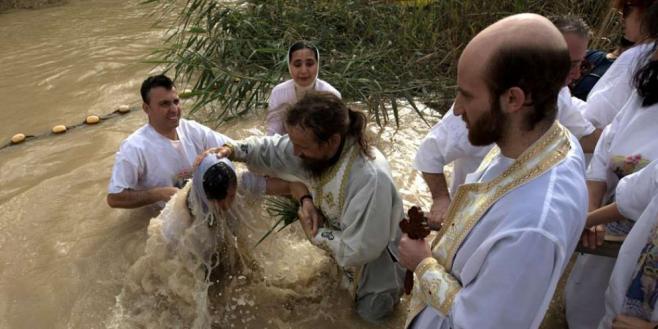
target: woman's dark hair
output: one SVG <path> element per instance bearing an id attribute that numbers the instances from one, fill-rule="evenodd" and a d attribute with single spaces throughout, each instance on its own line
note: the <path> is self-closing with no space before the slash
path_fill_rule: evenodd
<path id="1" fill-rule="evenodd" d="M 288 110 L 285 123 L 289 126 L 299 126 L 305 129 L 311 130 L 314 134 L 318 143 L 325 143 L 335 134 L 339 134 L 343 140 L 347 137 L 351 137 L 355 139 L 364 155 L 371 157 L 370 143 L 366 135 L 367 116 L 364 113 L 348 108 L 340 98 L 333 94 L 328 92 L 324 92 L 310 91 L 300 100 Z"/>
<path id="2" fill-rule="evenodd" d="M 237 180 L 235 172 L 230 166 L 223 162 L 218 162 L 209 168 L 203 175 L 203 189 L 208 200 L 218 200 L 220 201 L 226 198 L 229 188 L 237 184 Z"/>
<path id="3" fill-rule="evenodd" d="M 317 48 L 318 47 L 316 47 L 310 43 L 305 41 L 299 41 L 297 42 L 296 42 L 289 48 L 288 53 L 288 61 L 290 61 L 292 57 L 292 55 L 295 51 L 303 49 L 309 49 L 313 51 L 316 62 L 317 61 L 319 57 L 319 52 Z"/>
<path id="4" fill-rule="evenodd" d="M 634 77 L 634 82 L 640 96 L 644 98 L 642 105 L 647 107 L 658 103 L 658 52 L 656 39 L 658 39 L 658 1 L 651 1 L 652 3 L 645 8 L 642 25 L 643 30 L 648 38 L 652 39 L 654 44 L 650 51 L 646 55 L 648 59 L 647 63 L 642 65 L 637 71 Z"/>
<path id="5" fill-rule="evenodd" d="M 527 97 L 531 98 L 531 103 L 525 105 L 533 106 L 533 111 L 527 116 L 526 126 L 530 131 L 538 123 L 545 120 L 554 120 L 557 113 L 557 99 L 559 91 L 564 85 L 571 65 L 569 53 L 566 48 L 557 49 L 532 45 L 528 46 L 522 45 L 501 46 L 492 56 L 488 65 L 488 70 L 486 80 L 493 101 L 497 102 L 500 95 L 510 88 L 517 87 L 523 90 Z"/>

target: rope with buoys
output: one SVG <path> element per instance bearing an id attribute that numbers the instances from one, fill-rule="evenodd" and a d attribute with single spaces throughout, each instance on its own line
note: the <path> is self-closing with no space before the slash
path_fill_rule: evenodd
<path id="1" fill-rule="evenodd" d="M 52 128 L 50 133 L 46 133 L 39 135 L 33 135 L 21 133 L 17 133 L 10 138 L 9 142 L 1 146 L 0 149 L 1 150 L 7 147 L 19 145 L 29 140 L 47 136 L 63 134 L 72 129 L 82 126 L 95 125 L 100 123 L 103 121 L 117 116 L 126 114 L 136 109 L 126 105 L 121 105 L 114 111 L 108 114 L 100 116 L 96 115 L 88 115 L 83 122 L 75 125 L 57 125 Z"/>

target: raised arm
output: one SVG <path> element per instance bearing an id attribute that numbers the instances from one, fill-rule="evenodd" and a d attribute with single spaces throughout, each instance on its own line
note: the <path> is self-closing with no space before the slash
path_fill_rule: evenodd
<path id="1" fill-rule="evenodd" d="M 166 202 L 179 190 L 174 187 L 158 187 L 146 190 L 131 190 L 127 189 L 117 193 L 108 193 L 106 200 L 109 206 L 113 208 L 125 208 L 129 209 L 136 208 L 152 204 L 161 201 Z"/>

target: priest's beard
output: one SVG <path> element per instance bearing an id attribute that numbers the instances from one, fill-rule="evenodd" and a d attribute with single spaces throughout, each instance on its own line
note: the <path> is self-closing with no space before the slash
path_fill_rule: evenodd
<path id="1" fill-rule="evenodd" d="M 468 129 L 468 138 L 470 143 L 475 146 L 484 146 L 489 145 L 497 141 L 501 138 L 504 128 L 506 120 L 506 116 L 502 111 L 499 101 L 495 97 L 491 104 L 490 111 L 483 114 L 472 122 L 464 112 L 464 119 L 467 123 Z"/>
<path id="2" fill-rule="evenodd" d="M 311 173 L 312 177 L 318 178 L 328 169 L 338 162 L 342 153 L 344 145 L 344 137 L 336 153 L 331 158 L 327 159 L 315 159 L 302 156 L 300 157 L 303 165 L 306 170 Z"/>
<path id="3" fill-rule="evenodd" d="M 305 169 L 315 178 L 319 178 L 323 173 L 337 162 L 341 153 L 338 151 L 337 155 L 329 159 L 323 159 L 321 160 L 317 159 L 313 159 L 305 157 L 301 157 L 302 162 Z"/>

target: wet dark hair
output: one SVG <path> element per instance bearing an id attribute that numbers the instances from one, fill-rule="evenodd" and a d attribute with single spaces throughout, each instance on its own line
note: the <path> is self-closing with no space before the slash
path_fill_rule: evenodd
<path id="1" fill-rule="evenodd" d="M 642 105 L 647 107 L 658 103 L 658 51 L 657 47 L 658 43 L 658 18 L 658 1 L 653 1 L 645 10 L 642 25 L 642 26 L 648 37 L 653 40 L 653 46 L 649 52 L 647 52 L 648 62 L 640 67 L 635 74 L 634 79 L 635 85 L 638 91 L 638 94 L 644 98 Z"/>
<path id="2" fill-rule="evenodd" d="M 366 135 L 367 116 L 364 113 L 350 109 L 345 104 L 341 99 L 332 93 L 328 92 L 324 92 L 310 91 L 300 100 L 288 110 L 286 117 L 286 124 L 289 126 L 298 126 L 312 131 L 316 138 L 316 142 L 321 143 L 325 143 L 335 134 L 339 134 L 344 142 L 346 137 L 351 137 L 355 139 L 364 155 L 371 157 L 370 143 Z"/>
<path id="3" fill-rule="evenodd" d="M 590 39 L 592 35 L 591 29 L 587 23 L 580 17 L 575 15 L 562 15 L 558 16 L 553 16 L 549 17 L 550 21 L 555 25 L 562 34 L 571 33 L 575 34 L 580 37 L 586 39 Z"/>
<path id="4" fill-rule="evenodd" d="M 557 112 L 557 99 L 559 91 L 564 85 L 571 65 L 569 53 L 566 47 L 559 49 L 534 45 L 510 45 L 500 47 L 491 57 L 485 80 L 492 97 L 492 101 L 497 101 L 504 92 L 513 87 L 518 87 L 523 90 L 526 96 L 531 98 L 531 102 L 523 105 L 534 107 L 532 112 L 526 116 L 526 128 L 531 131 L 537 123 L 544 121 L 551 121 L 555 119 Z"/>
<path id="5" fill-rule="evenodd" d="M 288 53 L 288 61 L 290 61 L 292 57 L 292 55 L 295 51 L 303 49 L 309 49 L 313 51 L 316 62 L 317 61 L 319 57 L 319 52 L 317 48 L 318 47 L 316 47 L 310 43 L 305 41 L 297 41 L 289 48 Z"/>
<path id="6" fill-rule="evenodd" d="M 149 94 L 151 89 L 158 87 L 163 87 L 169 90 L 175 87 L 174 83 L 170 78 L 163 74 L 159 74 L 161 75 L 150 76 L 146 79 L 143 82 L 140 89 L 140 92 L 143 102 L 149 104 Z"/>
<path id="7" fill-rule="evenodd" d="M 229 188 L 237 184 L 237 180 L 235 172 L 230 166 L 223 162 L 219 162 L 208 168 L 203 177 L 203 189 L 208 200 L 224 200 L 227 196 Z"/>

